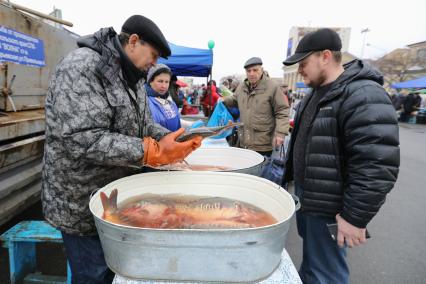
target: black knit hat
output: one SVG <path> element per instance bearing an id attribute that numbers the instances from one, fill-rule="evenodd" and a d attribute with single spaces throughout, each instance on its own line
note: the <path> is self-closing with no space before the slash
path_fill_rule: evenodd
<path id="1" fill-rule="evenodd" d="M 313 32 L 306 34 L 300 41 L 296 49 L 295 54 L 286 59 L 283 63 L 285 65 L 291 65 L 295 64 L 299 62 L 314 52 L 317 51 L 329 50 L 334 51 L 340 51 L 342 47 L 341 40 L 339 36 L 336 32 L 332 30 L 327 28 L 323 28 Z"/>
<path id="2" fill-rule="evenodd" d="M 130 35 L 133 34 L 137 34 L 143 40 L 150 44 L 159 51 L 161 57 L 166 58 L 171 55 L 171 51 L 167 41 L 161 31 L 155 23 L 149 19 L 143 16 L 139 15 L 133 15 L 125 21 L 122 27 L 121 31 Z"/>

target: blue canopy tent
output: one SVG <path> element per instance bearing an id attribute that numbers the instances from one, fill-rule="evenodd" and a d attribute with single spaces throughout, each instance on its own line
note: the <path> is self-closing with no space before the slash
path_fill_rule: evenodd
<path id="1" fill-rule="evenodd" d="M 168 59 L 160 58 L 157 63 L 165 64 L 170 67 L 174 75 L 179 76 L 206 77 L 208 77 L 211 73 L 212 66 L 213 62 L 213 54 L 212 50 L 208 49 L 202 49 L 186 47 L 173 44 L 169 43 L 171 49 L 172 55 Z"/>
<path id="2" fill-rule="evenodd" d="M 296 82 L 296 88 L 310 88 L 303 83 L 305 82 Z"/>
<path id="3" fill-rule="evenodd" d="M 391 85 L 391 87 L 397 89 L 416 88 L 426 88 L 426 76 L 416 79 L 407 81 L 394 84 Z"/>

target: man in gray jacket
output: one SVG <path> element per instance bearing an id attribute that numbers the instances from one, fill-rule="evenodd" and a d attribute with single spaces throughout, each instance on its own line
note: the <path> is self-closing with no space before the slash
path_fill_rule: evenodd
<path id="1" fill-rule="evenodd" d="M 284 96 L 280 89 L 279 85 L 269 78 L 262 68 L 262 60 L 256 56 L 248 60 L 244 66 L 247 76 L 244 82 L 240 84 L 233 95 L 223 99 L 223 103 L 228 107 L 238 107 L 240 114 L 240 119 L 245 125 L 238 129 L 239 146 L 245 148 L 253 150 L 263 155 L 270 156 L 274 147 L 282 145 L 285 137 L 288 133 L 289 125 L 289 104 L 284 100 Z"/>
<path id="2" fill-rule="evenodd" d="M 104 28 L 92 35 L 77 40 L 79 48 L 73 51 L 60 62 L 51 78 L 46 101 L 46 136 L 44 160 L 42 192 L 42 202 L 44 214 L 47 221 L 62 232 L 66 252 L 72 273 L 73 283 L 111 283 L 113 274 L 106 265 L 101 246 L 88 205 L 91 193 L 114 180 L 137 173 L 143 165 L 157 166 L 183 160 L 188 154 L 199 146 L 201 141 L 199 137 L 179 144 L 175 140 L 184 130 L 171 133 L 152 121 L 143 86 L 147 70 L 156 63 L 159 56 L 167 58 L 171 53 L 169 46 L 161 31 L 151 20 L 136 14 L 126 20 L 119 35 L 111 28 Z"/>

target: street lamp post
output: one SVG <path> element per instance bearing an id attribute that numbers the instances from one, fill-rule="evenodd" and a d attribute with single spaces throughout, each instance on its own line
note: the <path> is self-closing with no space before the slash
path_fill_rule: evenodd
<path id="1" fill-rule="evenodd" d="M 367 32 L 368 32 L 372 31 L 368 28 L 364 28 L 366 29 L 362 29 L 361 32 L 361 33 L 365 35 L 363 35 L 363 40 L 361 52 L 361 58 L 362 60 L 364 55 L 364 51 L 366 40 L 366 36 Z"/>

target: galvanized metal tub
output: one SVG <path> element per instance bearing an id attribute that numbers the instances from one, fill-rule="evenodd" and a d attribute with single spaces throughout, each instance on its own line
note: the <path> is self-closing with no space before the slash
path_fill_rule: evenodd
<path id="1" fill-rule="evenodd" d="M 140 279 L 185 281 L 201 281 L 246 282 L 255 281 L 268 277 L 279 265 L 291 219 L 295 211 L 295 205 L 291 195 L 275 184 L 265 179 L 246 174 L 219 172 L 159 172 L 140 174 L 117 180 L 107 185 L 94 194 L 90 201 L 90 209 L 93 214 L 108 265 L 115 273 L 129 278 Z M 136 228 L 110 223 L 101 218 L 103 211 L 99 195 L 101 191 L 109 195 L 114 188 L 119 189 L 118 202 L 143 193 L 169 194 L 173 193 L 206 196 L 224 197 L 250 203 L 270 212 L 279 222 L 266 227 L 243 229 L 152 229 Z"/>
<path id="2" fill-rule="evenodd" d="M 200 165 L 209 165 L 227 167 L 231 169 L 224 172 L 236 172 L 249 174 L 257 176 L 260 176 L 265 159 L 263 156 L 256 152 L 251 150 L 232 147 L 225 147 L 221 148 L 199 148 L 193 152 L 185 159 L 189 164 Z"/>

